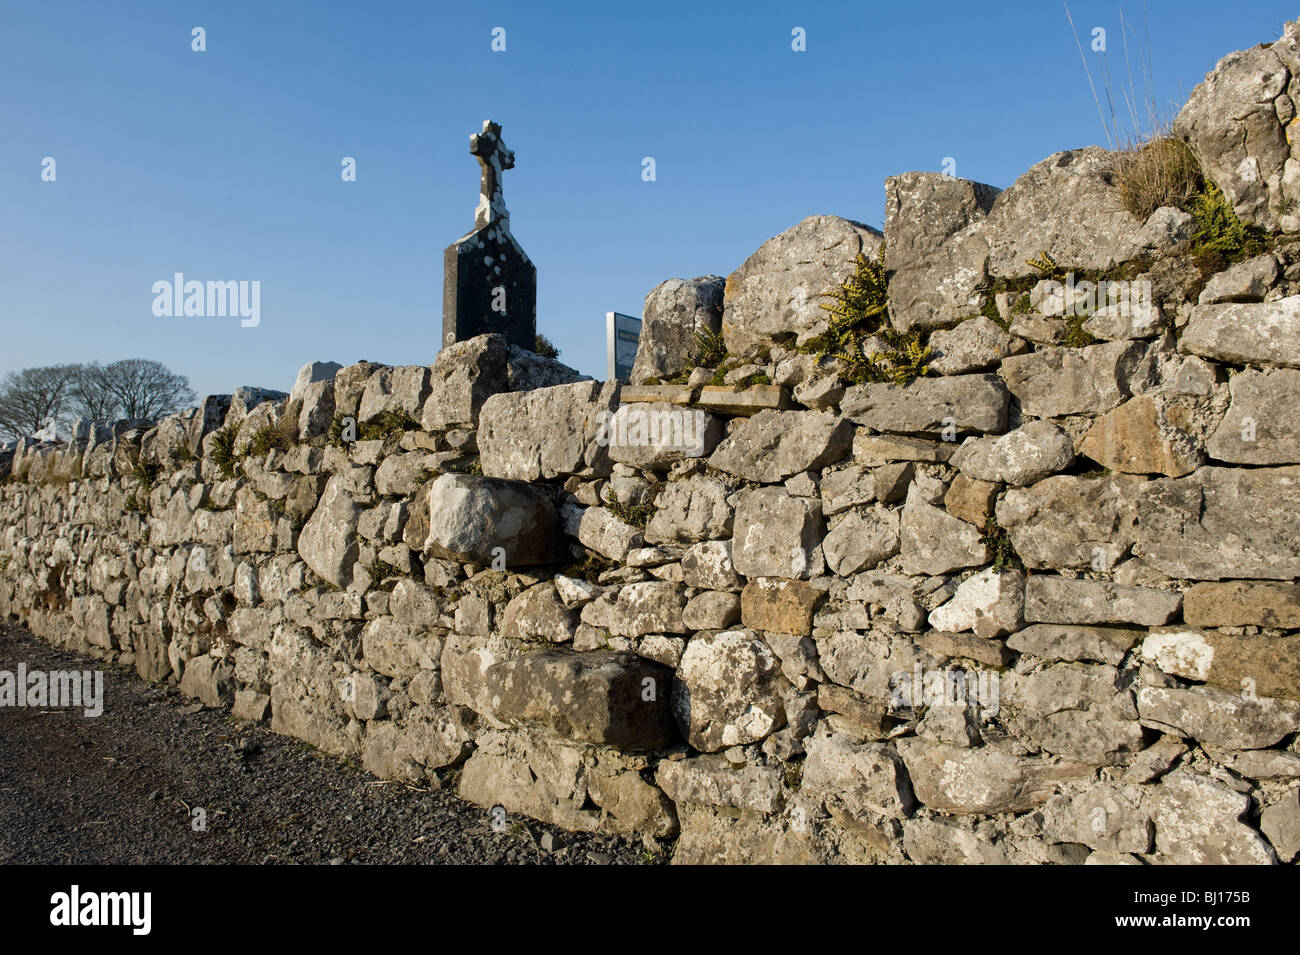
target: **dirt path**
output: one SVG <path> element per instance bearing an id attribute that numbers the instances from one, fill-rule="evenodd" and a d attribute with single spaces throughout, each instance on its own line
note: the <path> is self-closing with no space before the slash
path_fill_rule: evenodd
<path id="1" fill-rule="evenodd" d="M 16 673 L 21 662 L 31 671 L 104 669 L 104 713 L 89 719 L 79 710 L 0 707 L 0 864 L 29 863 L 241 863 L 368 864 L 391 863 L 645 863 L 653 860 L 639 844 L 623 840 L 566 833 L 522 817 L 509 817 L 503 831 L 492 831 L 487 811 L 456 798 L 451 787 L 434 791 L 381 782 L 354 765 L 319 753 L 301 742 L 271 733 L 265 726 L 234 721 L 224 710 L 204 709 L 171 689 L 145 683 L 132 671 L 52 648 L 19 628 L 0 623 L 0 670 Z M 206 830 L 195 832 L 193 808 L 206 812 Z"/>

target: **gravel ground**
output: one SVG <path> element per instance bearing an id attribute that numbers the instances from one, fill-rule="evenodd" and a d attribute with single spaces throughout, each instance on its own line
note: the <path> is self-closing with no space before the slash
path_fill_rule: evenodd
<path id="1" fill-rule="evenodd" d="M 89 719 L 79 710 L 0 707 L 0 864 L 31 863 L 58 864 L 220 863 L 357 864 L 647 864 L 667 861 L 633 841 L 565 832 L 521 816 L 508 816 L 501 832 L 491 829 L 488 811 L 457 798 L 453 773 L 438 790 L 380 781 L 353 763 L 317 752 L 305 743 L 272 733 L 265 725 L 236 721 L 223 710 L 202 707 L 171 688 L 146 683 L 130 670 L 50 647 L 18 627 L 0 623 L 0 669 L 15 673 L 20 662 L 29 670 L 104 670 L 104 713 Z M 206 810 L 206 831 L 193 831 L 191 809 Z"/>

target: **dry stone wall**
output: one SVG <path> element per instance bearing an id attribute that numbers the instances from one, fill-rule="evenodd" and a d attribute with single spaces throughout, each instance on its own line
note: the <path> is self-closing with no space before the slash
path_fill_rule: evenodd
<path id="1" fill-rule="evenodd" d="M 305 365 L 290 395 L 245 388 L 144 429 L 131 422 L 82 429 L 68 446 L 24 442 L 1 466 L 0 610 L 51 642 L 115 662 L 397 780 L 453 782 L 465 798 L 567 827 L 673 840 L 676 862 L 1269 863 L 1293 861 L 1300 839 L 1300 246 L 1274 232 L 1268 250 L 1207 275 L 1195 262 L 1186 213 L 1168 206 L 1142 222 L 1119 210 L 1110 153 L 1090 148 L 1053 155 L 1006 190 L 915 172 L 889 180 L 885 234 L 893 327 L 929 330 L 930 372 L 909 383 L 852 383 L 841 361 L 801 348 L 828 328 L 817 297 L 880 247 L 877 232 L 845 219 L 816 215 L 768 243 L 727 279 L 673 280 L 648 296 L 636 385 L 601 384 L 489 335 L 447 347 L 431 366 Z M 1111 269 L 1156 290 L 1139 307 L 1099 307 L 1080 326 L 1071 310 L 1079 288 L 1031 278 L 1042 251 L 1063 267 Z M 1267 154 L 1279 171 L 1228 190 L 1243 217 L 1289 185 L 1290 159 Z M 1208 171 L 1239 159 L 1201 150 L 1223 111 L 1179 117 Z M 1236 55 L 1194 92 L 1188 111 L 1245 83 Z M 689 370 L 699 332 L 721 335 L 731 367 Z M 1292 24 L 1266 82 L 1288 96 Z"/>

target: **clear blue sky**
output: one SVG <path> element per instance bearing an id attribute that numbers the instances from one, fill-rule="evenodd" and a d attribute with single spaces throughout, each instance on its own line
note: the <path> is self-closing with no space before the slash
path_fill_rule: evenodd
<path id="1" fill-rule="evenodd" d="M 430 364 L 439 346 L 443 247 L 472 228 L 479 174 L 466 142 L 486 117 L 500 122 L 518 165 L 504 177 L 512 229 L 539 269 L 539 327 L 581 371 L 604 378 L 604 312 L 640 313 L 645 293 L 665 278 L 729 272 L 764 241 L 812 213 L 833 213 L 881 226 L 884 177 L 956 159 L 956 175 L 1005 187 L 1030 165 L 1057 150 L 1103 141 L 1102 127 L 1060 2 L 843 3 L 548 3 L 64 2 L 7 0 L 0 14 L 0 371 L 53 363 L 147 356 L 189 376 L 200 395 L 250 384 L 286 389 L 308 359 Z M 1147 8 L 1156 100 L 1176 106 L 1224 53 L 1276 38 L 1295 4 L 1271 0 L 1151 0 Z M 177 272 L 198 280 L 259 280 L 262 324 L 244 329 L 236 318 L 155 318 L 151 286 Z M 1097 80 L 1098 56 L 1088 49 L 1093 26 L 1106 27 L 1112 73 L 1124 73 L 1118 3 L 1075 1 L 1070 7 Z M 1147 47 L 1141 2 L 1128 1 L 1134 80 L 1144 86 L 1135 57 Z M 340 180 L 344 156 L 356 157 L 358 182 Z M 194 26 L 206 28 L 207 52 L 190 50 Z M 57 160 L 57 182 L 40 181 L 45 156 Z M 506 28 L 506 52 L 491 51 L 491 30 Z M 795 26 L 806 29 L 807 52 L 790 50 Z M 640 178 L 645 156 L 656 159 L 657 181 Z"/>

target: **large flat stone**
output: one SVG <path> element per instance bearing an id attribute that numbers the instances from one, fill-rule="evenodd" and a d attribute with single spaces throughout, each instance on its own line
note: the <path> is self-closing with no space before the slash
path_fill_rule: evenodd
<path id="1" fill-rule="evenodd" d="M 1291 296 L 1271 302 L 1198 305 L 1194 307 L 1178 345 L 1179 351 L 1234 364 L 1266 364 L 1300 369 L 1300 296 Z"/>
<path id="2" fill-rule="evenodd" d="M 845 417 L 876 431 L 940 435 L 956 433 L 1000 433 L 1006 430 L 1010 396 L 997 375 L 981 374 L 918 379 L 906 386 L 884 383 L 856 385 L 847 390 L 840 404 Z"/>
<path id="3" fill-rule="evenodd" d="M 1260 626 L 1288 629 L 1300 629 L 1300 584 L 1245 581 L 1227 581 L 1220 583 L 1203 582 L 1193 585 L 1184 596 L 1184 620 L 1189 626 L 1210 627 Z"/>
<path id="4" fill-rule="evenodd" d="M 1144 350 L 1141 342 L 1119 341 L 1080 348 L 1057 347 L 1004 359 L 999 372 L 1027 415 L 1048 418 L 1078 414 L 1101 414 L 1117 406 L 1131 394 L 1130 383 Z"/>
<path id="5" fill-rule="evenodd" d="M 791 496 L 781 488 L 761 488 L 741 493 L 736 512 L 733 545 L 733 558 L 736 571 L 748 577 L 782 577 L 794 579 L 807 579 L 819 573 L 824 565 L 822 550 L 822 518 L 820 501 Z"/>
<path id="6" fill-rule="evenodd" d="M 466 474 L 444 474 L 430 485 L 428 492 L 429 532 L 423 548 L 425 552 L 449 559 L 491 565 L 496 558 L 503 556 L 506 566 L 522 566 L 549 563 L 561 556 L 564 541 L 557 512 L 544 490 L 526 483 Z"/>
<path id="7" fill-rule="evenodd" d="M 510 724 L 540 726 L 561 738 L 616 747 L 625 750 L 652 749 L 671 744 L 678 736 L 669 704 L 672 670 L 629 652 L 547 650 L 534 652 L 491 665 L 485 677 L 497 719 Z"/>
<path id="8" fill-rule="evenodd" d="M 982 224 L 1000 190 L 987 185 L 937 173 L 909 172 L 886 179 L 885 263 L 890 273 L 889 294 L 892 320 L 900 330 L 946 324 L 978 312 L 981 284 L 987 277 L 989 241 Z"/>
<path id="9" fill-rule="evenodd" d="M 548 387 L 520 393 L 493 394 L 482 405 L 477 439 L 483 475 L 521 481 L 551 480 L 568 476 L 605 477 L 612 471 L 607 439 L 602 443 L 602 429 L 617 408 L 619 384 L 589 381 Z"/>
<path id="10" fill-rule="evenodd" d="M 1155 480 L 1143 487 L 1138 504 L 1139 527 L 1133 553 L 1170 577 L 1198 580 L 1218 580 L 1230 578 L 1291 580 L 1300 576 L 1300 534 L 1296 534 L 1296 516 L 1300 511 L 1300 466 L 1255 469 L 1204 467 L 1184 478 Z"/>
<path id="11" fill-rule="evenodd" d="M 801 411 L 763 411 L 746 420 L 726 437 L 709 458 L 709 466 L 745 480 L 773 484 L 807 470 L 818 470 L 837 461 L 847 453 L 853 440 L 853 425 L 831 412 Z"/>
<path id="12" fill-rule="evenodd" d="M 1183 626 L 1153 628 L 1142 644 L 1143 658 L 1171 675 L 1226 688 L 1244 694 L 1300 701 L 1300 637 L 1238 636 L 1216 631 Z"/>
<path id="13" fill-rule="evenodd" d="M 1029 487 L 1009 489 L 995 507 L 998 524 L 1007 530 L 1014 549 L 1028 568 L 1092 568 L 1102 570 L 1113 567 L 1132 545 L 1137 535 L 1138 497 L 1146 479 L 1125 475 L 1111 475 L 1095 478 L 1056 474 Z"/>
<path id="14" fill-rule="evenodd" d="M 931 743 L 906 737 L 897 742 L 917 799 L 928 808 L 953 814 L 978 813 L 1023 812 L 1041 805 L 1056 792 L 1061 782 L 1093 775 L 1093 766 L 1067 761 L 1058 762 L 1017 756 L 1003 749 L 987 746 L 971 749 Z"/>
<path id="15" fill-rule="evenodd" d="M 1273 465 L 1300 463 L 1300 369 L 1275 369 L 1260 372 L 1248 369 L 1232 375 L 1230 380 L 1231 404 L 1223 420 L 1209 438 L 1206 450 L 1217 460 L 1238 464 Z"/>
<path id="16" fill-rule="evenodd" d="M 1179 594 L 1146 588 L 1117 585 L 1112 582 L 1034 574 L 1026 582 L 1025 620 L 1031 623 L 1082 624 L 1136 624 L 1146 626 L 1156 626 L 1168 623 L 1175 618 L 1183 601 Z"/>

